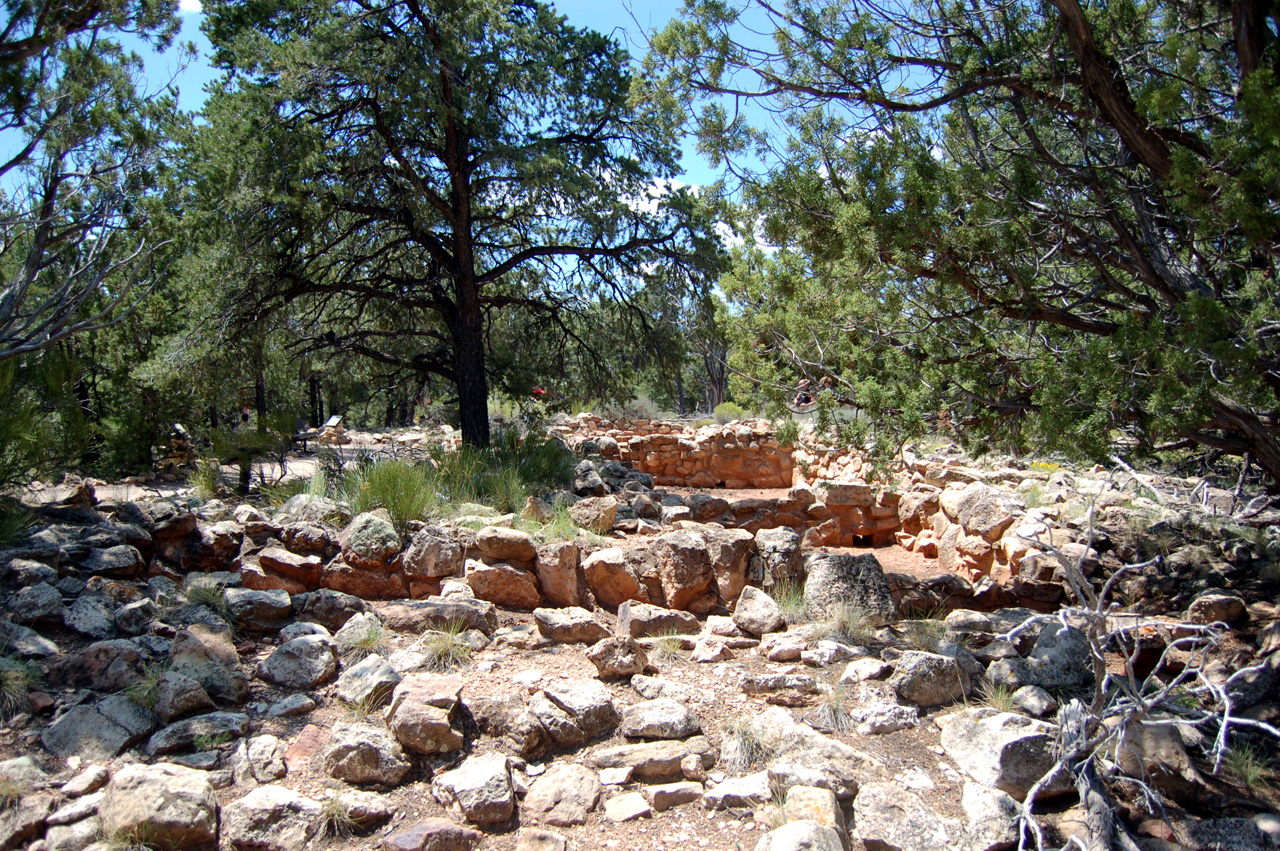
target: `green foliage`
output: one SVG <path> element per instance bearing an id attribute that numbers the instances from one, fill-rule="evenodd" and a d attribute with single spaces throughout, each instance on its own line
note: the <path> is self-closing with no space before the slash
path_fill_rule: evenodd
<path id="1" fill-rule="evenodd" d="M 201 734 L 194 737 L 193 744 L 193 749 L 197 752 L 204 752 L 216 749 L 233 741 L 234 737 L 232 734 L 223 732 L 215 734 Z"/>
<path id="2" fill-rule="evenodd" d="M 6 403 L 0 406 L 0 490 L 27 484 L 42 467 L 45 456 L 42 446 L 42 428 L 37 402 L 29 390 L 18 383 L 17 360 L 0 361 L 0 396 Z"/>
<path id="3" fill-rule="evenodd" d="M 187 482 L 195 495 L 203 499 L 212 499 L 220 495 L 224 491 L 221 479 L 220 462 L 215 458 L 201 458 L 197 462 L 195 467 L 188 476 Z"/>
<path id="4" fill-rule="evenodd" d="M 780 445 L 784 447 L 791 447 L 796 445 L 799 441 L 799 425 L 793 418 L 786 418 L 779 423 L 775 429 L 775 435 Z"/>
<path id="5" fill-rule="evenodd" d="M 970 451 L 1062 452 L 1065 457 L 1104 460 L 1122 435 L 1130 453 L 1150 453 L 1165 440 L 1186 438 L 1216 449 L 1267 457 L 1267 476 L 1280 480 L 1280 453 L 1269 414 L 1280 400 L 1273 367 L 1280 355 L 1280 301 L 1274 269 L 1280 253 L 1274 186 L 1280 171 L 1280 97 L 1273 49 L 1245 49 L 1237 25 L 1210 3 L 931 4 L 923 1 L 871 6 L 804 0 L 781 6 L 750 0 L 744 4 L 692 3 L 655 38 L 637 94 L 660 109 L 680 111 L 710 158 L 735 164 L 744 208 L 732 212 L 746 241 L 720 285 L 730 305 L 734 395 L 776 409 L 786 404 L 801 378 L 819 387 L 816 425 L 836 442 L 869 447 L 886 464 L 906 441 L 933 432 L 956 436 Z M 759 103 L 769 126 L 752 126 L 750 109 L 725 110 L 724 90 Z M 1273 40 L 1261 23 L 1245 27 L 1261 43 Z M 1109 69 L 1101 78 L 1082 71 L 1082 65 Z"/>
<path id="6" fill-rule="evenodd" d="M 931 653 L 935 652 L 945 633 L 945 625 L 942 621 L 930 618 L 922 618 L 920 619 L 907 619 L 905 623 L 907 644 L 913 649 Z"/>
<path id="7" fill-rule="evenodd" d="M 32 511 L 16 500 L 0 497 L 0 548 L 7 547 L 24 537 L 30 529 L 34 515 Z"/>
<path id="8" fill-rule="evenodd" d="M 714 412 L 714 419 L 717 424 L 724 425 L 730 422 L 746 418 L 747 414 L 746 410 L 740 406 L 732 402 L 723 402 L 715 407 Z"/>
<path id="9" fill-rule="evenodd" d="M 366 628 L 358 631 L 348 630 L 338 641 L 339 649 L 346 664 L 354 664 L 371 655 L 384 655 L 390 645 L 388 632 L 379 621 L 366 621 Z"/>
<path id="10" fill-rule="evenodd" d="M 421 519 L 439 504 L 427 471 L 424 467 L 401 461 L 376 461 L 368 466 L 358 465 L 348 470 L 338 488 L 338 497 L 349 504 L 353 513 L 360 513 L 382 508 L 387 511 L 397 529 L 404 532 L 409 521 Z"/>
<path id="11" fill-rule="evenodd" d="M 26 784 L 8 777 L 2 777 L 0 781 L 0 812 L 10 809 L 20 802 L 31 790 Z"/>
<path id="12" fill-rule="evenodd" d="M 647 642 L 647 654 L 652 661 L 660 665 L 666 665 L 679 660 L 685 639 L 679 633 L 669 632 L 656 635 L 651 642 Z"/>
<path id="13" fill-rule="evenodd" d="M 335 794 L 322 801 L 320 819 L 321 831 L 323 835 L 340 839 L 349 839 L 358 832 L 360 827 L 359 823 L 353 816 L 345 798 L 340 794 Z"/>

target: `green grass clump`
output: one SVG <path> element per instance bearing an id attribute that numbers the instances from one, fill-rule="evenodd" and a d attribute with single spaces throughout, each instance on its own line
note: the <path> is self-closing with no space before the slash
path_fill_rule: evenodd
<path id="1" fill-rule="evenodd" d="M 365 622 L 368 626 L 358 632 L 339 633 L 338 640 L 344 663 L 350 665 L 358 662 L 372 655 L 384 655 L 389 647 L 389 634 L 379 621 L 370 619 Z"/>
<path id="2" fill-rule="evenodd" d="M 229 733 L 219 733 L 215 734 L 201 734 L 194 737 L 193 744 L 194 750 L 198 752 L 210 751 L 232 741 L 234 737 Z"/>
<path id="3" fill-rule="evenodd" d="M 780 608 L 788 624 L 795 624 L 802 623 L 806 620 L 807 608 L 804 596 L 804 587 L 803 583 L 793 579 L 785 578 L 775 584 L 769 592 Z"/>
<path id="4" fill-rule="evenodd" d="M 471 662 L 472 649 L 463 639 L 462 634 L 465 630 L 461 623 L 451 623 L 443 630 L 425 632 L 419 644 L 419 650 L 426 658 L 425 665 L 430 671 L 445 672 L 457 667 L 464 667 Z"/>
<path id="5" fill-rule="evenodd" d="M 29 693 L 38 686 L 41 678 L 39 670 L 29 663 L 9 656 L 0 656 L 0 717 L 7 718 L 29 708 Z"/>
<path id="6" fill-rule="evenodd" d="M 31 526 L 34 515 L 32 511 L 16 500 L 0 499 L 0 547 L 7 547 L 26 536 Z"/>
<path id="7" fill-rule="evenodd" d="M 658 664 L 665 664 L 673 662 L 679 659 L 683 644 L 683 640 L 678 633 L 668 632 L 656 636 L 648 647 L 648 655 L 650 660 Z"/>
<path id="8" fill-rule="evenodd" d="M 355 466 L 347 471 L 338 490 L 338 497 L 348 503 L 354 515 L 382 508 L 388 512 L 394 525 L 403 532 L 409 521 L 422 519 L 438 506 L 439 500 L 432 488 L 426 467 L 396 460 L 375 462 L 365 466 Z"/>
<path id="9" fill-rule="evenodd" d="M 1014 703 L 1014 690 L 1006 686 L 997 684 L 984 683 L 979 686 L 978 695 L 978 704 L 1002 712 L 1017 712 Z"/>
<path id="10" fill-rule="evenodd" d="M 874 641 L 875 618 L 865 609 L 850 603 L 846 603 L 838 608 L 832 616 L 825 620 L 814 624 L 812 632 L 813 639 L 817 641 L 827 638 L 836 638 L 857 645 L 865 645 Z"/>
<path id="11" fill-rule="evenodd" d="M 730 776 L 739 776 L 758 770 L 767 761 L 771 754 L 770 748 L 758 737 L 751 725 L 751 716 L 739 716 L 722 722 L 721 732 L 722 736 L 720 767 Z"/>
<path id="12" fill-rule="evenodd" d="M 136 705 L 149 711 L 154 710 L 156 705 L 159 685 L 166 672 L 167 667 L 161 664 L 152 664 L 147 666 L 139 677 L 132 683 L 125 688 L 125 697 Z"/>
<path id="13" fill-rule="evenodd" d="M 293 497 L 310 491 L 310 479 L 295 478 L 272 484 L 260 485 L 259 492 L 269 506 L 278 508 L 283 506 Z"/>
<path id="14" fill-rule="evenodd" d="M 195 579 L 190 582 L 186 589 L 187 602 L 192 605 L 202 605 L 212 610 L 225 618 L 229 618 L 230 612 L 225 592 L 225 588 L 217 582 L 200 579 Z"/>
<path id="15" fill-rule="evenodd" d="M 1272 786 L 1275 775 L 1275 765 L 1272 759 L 1267 756 L 1254 746 L 1249 744 L 1240 744 L 1231 748 L 1223 757 L 1223 765 L 1229 774 L 1236 778 L 1244 787 L 1251 789 L 1268 789 Z"/>
<path id="16" fill-rule="evenodd" d="M 322 835 L 342 839 L 352 838 L 359 830 L 361 825 L 352 815 L 346 800 L 340 795 L 335 795 L 324 800 L 321 805 L 320 822 Z"/>
<path id="17" fill-rule="evenodd" d="M 820 729 L 833 732 L 846 732 L 853 726 L 848 709 L 849 698 L 845 687 L 838 683 L 828 688 L 824 688 L 819 698 L 819 704 L 813 714 L 814 724 Z"/>

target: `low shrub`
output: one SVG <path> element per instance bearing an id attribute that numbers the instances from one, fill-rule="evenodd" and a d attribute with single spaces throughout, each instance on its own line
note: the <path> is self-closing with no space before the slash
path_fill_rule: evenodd
<path id="1" fill-rule="evenodd" d="M 724 425 L 732 421 L 745 419 L 747 415 L 746 409 L 732 402 L 723 402 L 716 406 L 713 413 L 715 422 L 720 425 Z"/>

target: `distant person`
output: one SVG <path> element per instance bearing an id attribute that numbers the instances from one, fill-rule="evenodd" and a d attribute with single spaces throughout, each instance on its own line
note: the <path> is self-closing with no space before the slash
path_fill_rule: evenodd
<path id="1" fill-rule="evenodd" d="M 810 384 L 809 379 L 803 379 L 797 384 L 798 392 L 792 403 L 797 407 L 806 406 L 813 403 L 813 397 L 808 391 Z"/>

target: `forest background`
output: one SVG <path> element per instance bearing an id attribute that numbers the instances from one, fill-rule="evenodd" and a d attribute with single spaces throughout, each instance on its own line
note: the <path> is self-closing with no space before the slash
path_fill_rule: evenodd
<path id="1" fill-rule="evenodd" d="M 688 0 L 674 20 L 597 32 L 534 0 L 206 2 L 201 13 L 211 76 L 197 115 L 144 54 L 173 48 L 183 19 L 174 0 L 6 1 L 7 25 L 0 37 L 0 228 L 0 389 L 0 477 L 7 485 L 56 468 L 117 475 L 147 469 L 176 421 L 206 440 L 232 427 L 248 405 L 257 430 L 288 433 L 338 412 L 362 427 L 450 421 L 473 446 L 489 443 L 491 409 L 529 408 L 535 386 L 549 391 L 539 409 L 632 408 L 632 414 L 709 412 L 728 401 L 779 417 L 807 386 L 833 439 L 893 453 L 906 441 L 941 431 L 974 447 L 1080 458 L 1190 456 L 1280 482 L 1280 290 L 1276 279 L 1280 177 L 1277 9 L 1272 2 L 787 2 Z M 681 164 L 705 158 L 696 187 Z"/>

